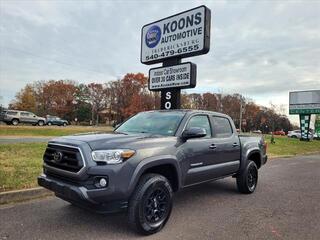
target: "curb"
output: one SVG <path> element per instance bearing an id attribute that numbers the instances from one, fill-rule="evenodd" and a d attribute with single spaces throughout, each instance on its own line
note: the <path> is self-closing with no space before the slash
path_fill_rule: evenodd
<path id="1" fill-rule="evenodd" d="M 269 159 L 271 160 L 281 158 L 289 158 L 294 157 L 305 156 L 316 155 L 320 154 L 320 151 L 315 151 L 313 152 L 312 152 L 301 154 L 284 155 L 276 155 L 269 157 L 268 155 L 268 161 Z"/>
<path id="2" fill-rule="evenodd" d="M 34 188 L 21 190 L 17 190 L 5 192 L 0 193 L 0 204 L 5 204 L 15 202 L 19 202 L 47 196 L 51 196 L 54 194 L 53 193 L 41 187 L 38 187 Z"/>

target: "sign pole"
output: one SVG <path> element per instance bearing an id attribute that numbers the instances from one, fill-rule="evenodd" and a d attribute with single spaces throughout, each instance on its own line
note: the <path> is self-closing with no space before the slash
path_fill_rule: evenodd
<path id="1" fill-rule="evenodd" d="M 318 138 L 320 138 L 320 114 L 318 114 L 316 115 L 315 124 L 315 133 L 316 133 Z"/>
<path id="2" fill-rule="evenodd" d="M 179 88 L 167 88 L 169 89 L 165 89 L 161 90 L 161 110 L 178 109 L 182 108 L 181 107 L 180 97 L 181 95 L 181 89 Z M 177 65 L 181 63 L 181 58 L 171 58 L 173 59 L 168 59 L 164 61 L 162 66 L 165 67 Z"/>
<path id="3" fill-rule="evenodd" d="M 309 131 L 311 116 L 311 114 L 299 114 L 300 124 L 301 137 L 300 140 L 303 141 L 309 141 Z"/>

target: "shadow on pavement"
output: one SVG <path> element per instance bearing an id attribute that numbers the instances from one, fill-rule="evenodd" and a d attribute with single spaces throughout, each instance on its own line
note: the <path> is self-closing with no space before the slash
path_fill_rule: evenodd
<path id="1" fill-rule="evenodd" d="M 59 216 L 55 216 L 59 219 L 54 219 L 52 224 L 55 225 L 59 224 L 64 227 L 73 228 L 76 224 L 76 228 L 81 226 L 81 231 L 85 232 L 85 229 L 95 232 L 96 235 L 105 234 L 111 232 L 119 237 L 128 236 L 139 236 L 130 229 L 127 222 L 126 213 L 108 214 L 105 215 L 92 212 L 79 208 L 70 204 L 64 204 L 59 212 Z M 204 199 L 208 196 L 222 196 L 238 194 L 235 185 L 235 181 L 219 180 L 221 181 L 210 182 L 195 186 L 189 187 L 176 194 L 174 198 L 174 204 L 173 215 L 174 213 L 174 209 L 179 208 L 185 208 L 188 204 L 188 211 L 192 211 L 192 201 L 196 207 L 202 199 Z M 69 220 L 69 219 L 72 219 L 72 225 Z"/>

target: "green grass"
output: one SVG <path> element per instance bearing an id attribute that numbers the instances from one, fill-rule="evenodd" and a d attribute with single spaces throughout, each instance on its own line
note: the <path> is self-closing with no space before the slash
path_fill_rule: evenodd
<path id="1" fill-rule="evenodd" d="M 271 157 L 284 157 L 288 156 L 301 155 L 311 153 L 320 152 L 320 140 L 314 140 L 309 142 L 301 141 L 298 139 L 289 138 L 285 136 L 275 136 L 275 144 L 271 144 L 271 136 L 266 134 L 265 139 L 268 144 L 268 148 L 267 152 L 270 158 Z"/>
<path id="2" fill-rule="evenodd" d="M 65 127 L 53 126 L 41 126 L 43 127 L 37 126 L 14 126 L 0 125 L 0 137 L 3 136 L 31 136 L 35 137 L 46 136 L 61 136 L 75 134 L 79 133 L 90 132 L 103 131 L 108 132 L 112 131 L 113 128 L 109 126 L 102 127 L 82 126 L 69 126 Z"/>
<path id="3" fill-rule="evenodd" d="M 47 143 L 17 143 L 15 144 L 0 144 L 0 192 L 17 189 L 31 188 L 37 186 L 37 177 L 42 171 L 42 157 Z M 305 154 L 316 152 L 320 152 L 320 141 L 302 142 L 296 139 L 292 139 L 285 137 L 275 137 L 276 144 L 270 144 L 270 136 L 265 136 L 265 138 L 268 143 L 268 153 L 269 157 L 282 157 Z"/>
<path id="4" fill-rule="evenodd" d="M 0 144 L 0 192 L 9 190 L 29 188 L 37 186 L 36 178 L 42 171 L 42 157 L 47 143 L 18 143 L 16 144 Z"/>

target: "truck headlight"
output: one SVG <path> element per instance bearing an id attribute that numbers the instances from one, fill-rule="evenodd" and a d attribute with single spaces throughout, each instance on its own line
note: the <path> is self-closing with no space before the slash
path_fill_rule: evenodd
<path id="1" fill-rule="evenodd" d="M 111 150 L 97 150 L 92 152 L 92 157 L 94 161 L 99 162 L 104 162 L 108 164 L 117 164 L 121 163 L 126 160 L 133 156 L 135 153 L 135 151 L 130 149 L 113 149 Z"/>

